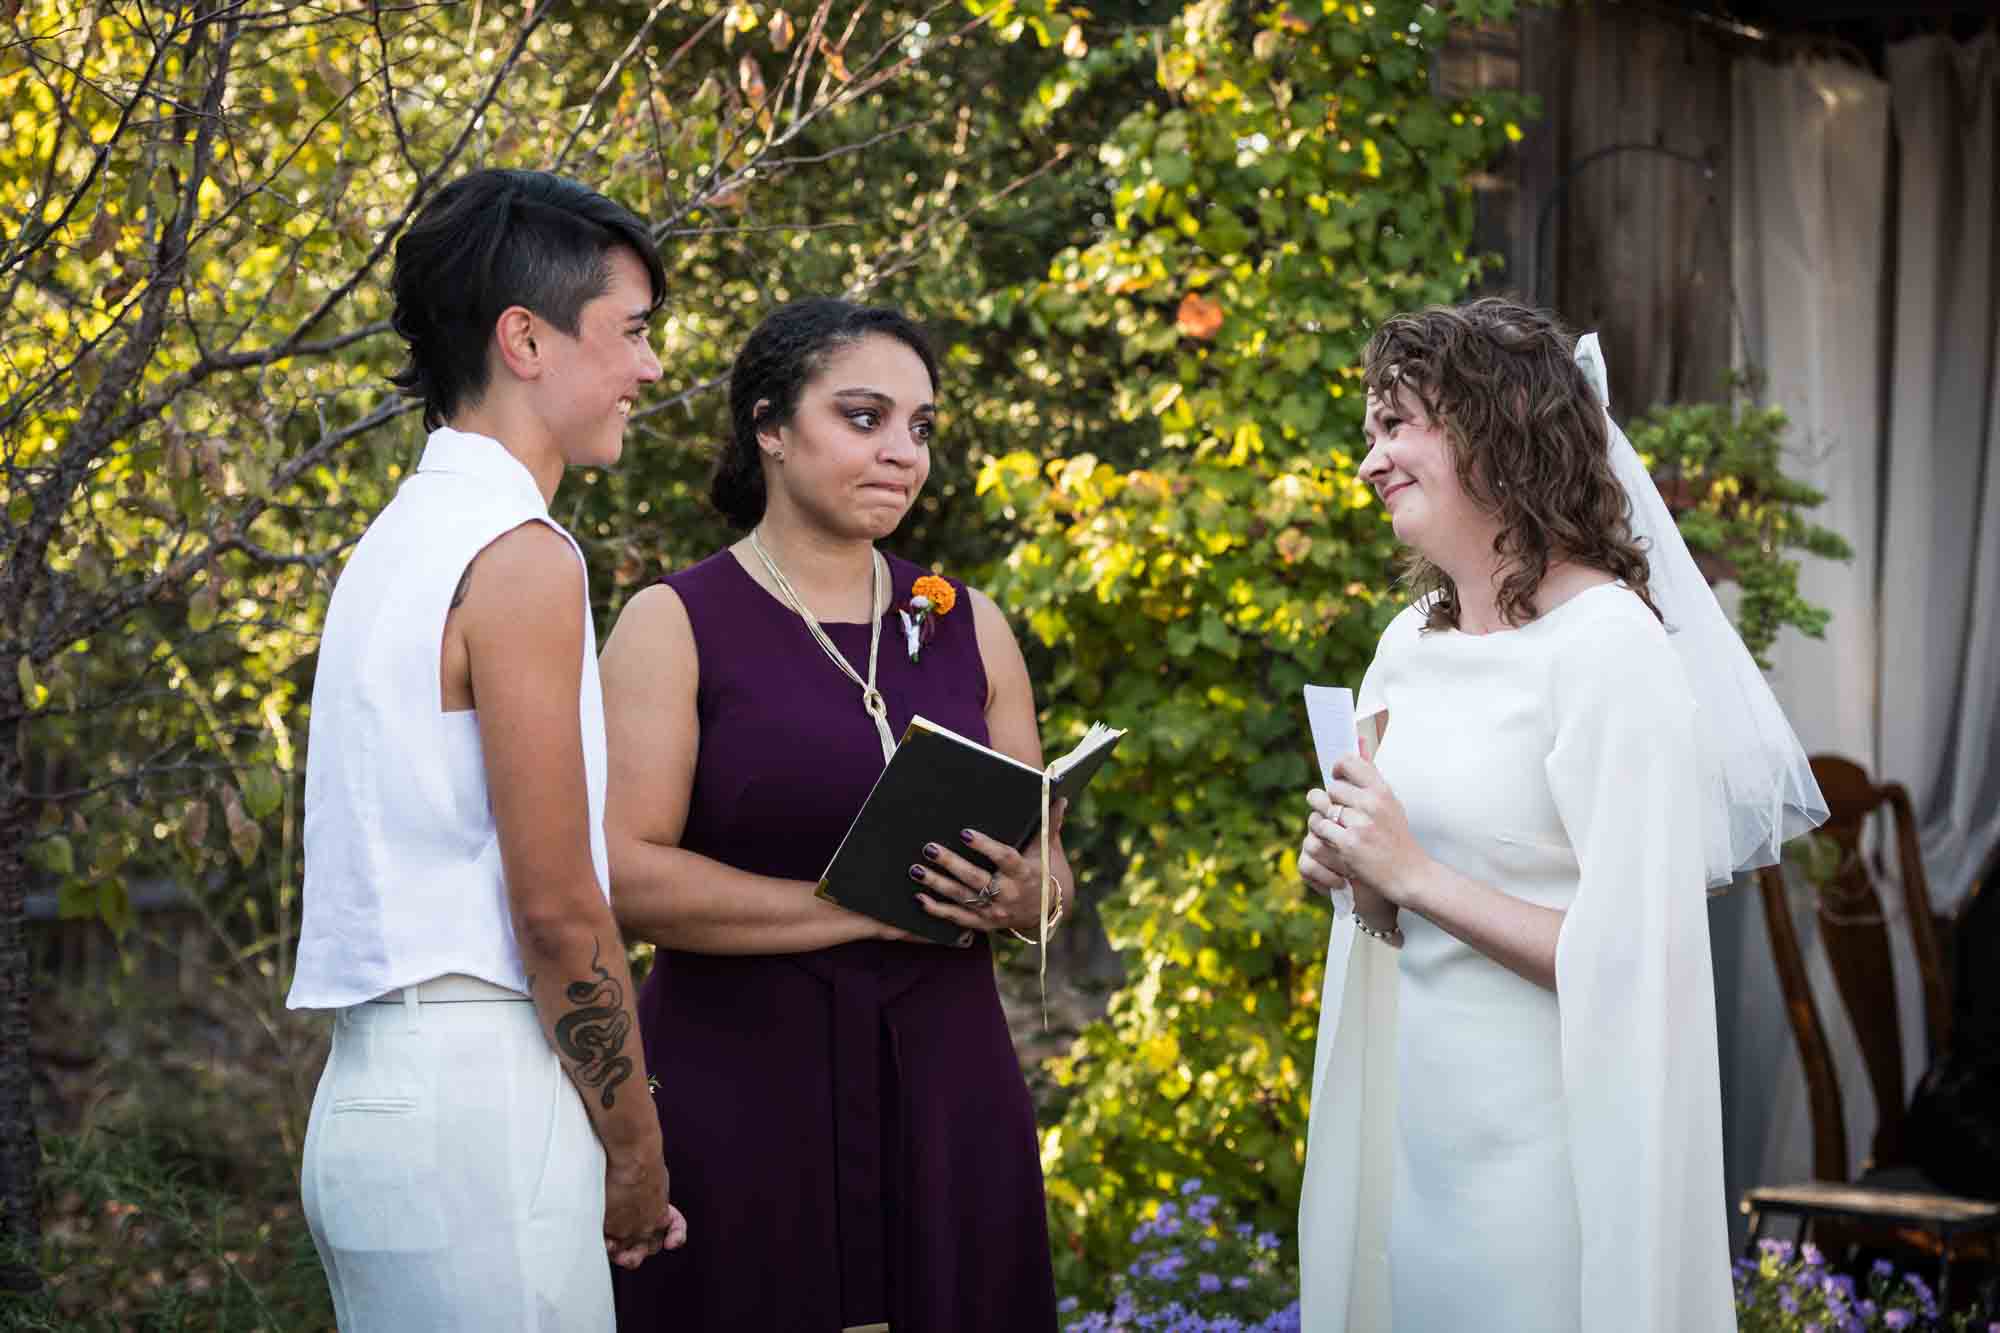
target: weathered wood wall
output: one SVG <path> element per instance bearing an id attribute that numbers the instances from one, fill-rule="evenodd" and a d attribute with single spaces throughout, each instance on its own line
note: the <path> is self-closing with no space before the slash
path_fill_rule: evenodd
<path id="1" fill-rule="evenodd" d="M 1730 289 L 1730 65 L 1748 53 L 1743 42 L 1673 12 L 1605 1 L 1527 10 L 1510 29 L 1484 32 L 1441 58 L 1438 76 L 1445 85 L 1514 86 L 1541 99 L 1541 112 L 1510 161 L 1498 164 L 1485 189 L 1479 244 L 1507 257 L 1485 286 L 1555 308 L 1574 329 L 1600 332 L 1611 371 L 1614 405 L 1622 419 L 1661 401 L 1717 398 L 1737 334 Z"/>

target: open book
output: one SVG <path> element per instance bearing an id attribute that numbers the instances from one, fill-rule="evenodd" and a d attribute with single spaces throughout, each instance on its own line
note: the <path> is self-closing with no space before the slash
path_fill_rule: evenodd
<path id="1" fill-rule="evenodd" d="M 909 877 L 908 866 L 922 862 L 922 846 L 933 841 L 988 869 L 991 864 L 963 843 L 959 830 L 971 828 L 1027 852 L 1039 840 L 1042 774 L 1030 766 L 919 716 L 914 718 L 825 871 L 817 891 L 822 898 L 942 944 L 970 945 L 971 933 L 924 911 L 913 895 L 922 888 Z M 1079 794 L 1110 755 L 1125 731 L 1094 723 L 1076 747 L 1050 764 L 1051 804 Z"/>

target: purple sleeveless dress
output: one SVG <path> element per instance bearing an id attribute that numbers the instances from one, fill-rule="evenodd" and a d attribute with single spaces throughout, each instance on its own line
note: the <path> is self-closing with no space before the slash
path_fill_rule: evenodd
<path id="1" fill-rule="evenodd" d="M 722 956 L 660 949 L 638 1009 L 671 1176 L 672 1197 L 689 1218 L 689 1244 L 613 1277 L 622 1333 L 827 1333 L 885 1321 L 894 1333 L 1046 1333 L 1057 1325 L 1034 1116 L 998 999 L 986 940 L 965 949 L 867 940 L 800 955 Z M 682 847 L 754 873 L 816 882 L 883 767 L 878 736 L 853 683 L 828 660 L 794 610 L 764 590 L 727 550 L 666 579 L 686 606 L 698 647 L 700 747 Z M 912 664 L 896 614 L 923 569 L 891 556 L 892 608 L 881 620 L 878 677 L 894 735 L 917 713 L 984 742 L 986 682 L 966 591 Z M 869 626 L 828 623 L 829 637 L 865 676 Z"/>

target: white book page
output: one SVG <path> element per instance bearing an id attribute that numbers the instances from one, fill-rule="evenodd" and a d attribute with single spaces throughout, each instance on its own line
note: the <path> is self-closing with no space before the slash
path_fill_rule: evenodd
<path id="1" fill-rule="evenodd" d="M 1073 749 L 1056 760 L 1051 766 L 1051 780 L 1059 779 L 1074 764 L 1125 733 L 1123 729 L 1112 728 L 1100 722 L 1094 722 Z M 912 724 L 952 739 L 1038 776 L 1040 771 L 1018 759 L 973 740 L 951 729 L 919 715 L 913 718 Z"/>
<path id="2" fill-rule="evenodd" d="M 1050 766 L 1051 780 L 1059 780 L 1072 766 L 1098 749 L 1124 735 L 1123 729 L 1111 728 L 1101 722 L 1094 722 L 1072 750 L 1055 760 Z"/>

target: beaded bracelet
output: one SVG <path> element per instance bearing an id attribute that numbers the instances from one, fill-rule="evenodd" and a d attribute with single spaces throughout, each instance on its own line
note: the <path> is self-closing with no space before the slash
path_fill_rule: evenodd
<path id="1" fill-rule="evenodd" d="M 1044 924 L 1044 932 L 1053 931 L 1056 925 L 1062 920 L 1066 906 L 1064 889 L 1057 877 L 1052 874 L 1047 878 L 1055 899 L 1054 911 Z M 1039 940 L 1023 935 L 1017 930 L 1010 928 L 1010 932 L 1016 938 L 1026 944 L 1040 944 Z"/>
<path id="2" fill-rule="evenodd" d="M 1386 930 L 1381 929 L 1371 925 L 1357 913 L 1355 917 L 1355 924 L 1358 931 L 1391 947 L 1399 949 L 1403 946 L 1404 938 L 1400 926 L 1393 926 Z"/>

